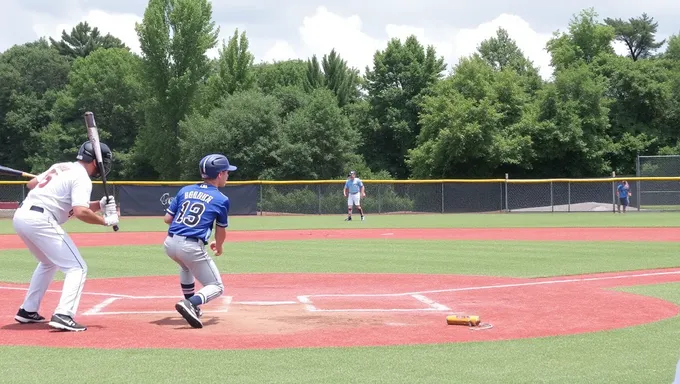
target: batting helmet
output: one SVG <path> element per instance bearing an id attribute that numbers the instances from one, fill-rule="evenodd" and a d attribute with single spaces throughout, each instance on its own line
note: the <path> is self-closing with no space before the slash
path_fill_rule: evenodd
<path id="1" fill-rule="evenodd" d="M 92 143 L 89 141 L 85 141 L 80 147 L 76 158 L 81 161 L 87 162 L 96 161 L 96 156 L 93 147 Z M 101 150 L 103 167 L 104 167 L 103 173 L 106 177 L 111 170 L 113 157 L 111 149 L 104 143 L 100 142 L 100 148 Z M 99 177 L 102 173 L 102 171 L 97 163 L 97 171 L 94 177 Z"/>
<path id="2" fill-rule="evenodd" d="M 223 171 L 233 171 L 237 170 L 237 167 L 230 164 L 226 156 L 219 154 L 211 154 L 204 157 L 199 163 L 199 171 L 203 179 L 213 179 L 217 178 L 219 173 Z"/>

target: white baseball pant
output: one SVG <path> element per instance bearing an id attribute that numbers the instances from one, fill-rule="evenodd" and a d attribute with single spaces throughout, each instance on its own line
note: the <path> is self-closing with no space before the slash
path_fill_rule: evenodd
<path id="1" fill-rule="evenodd" d="M 87 266 L 74 243 L 69 236 L 56 221 L 49 212 L 40 212 L 29 210 L 29 206 L 24 206 L 16 210 L 13 220 L 13 225 L 16 232 L 39 263 L 33 274 L 22 308 L 29 312 L 38 312 L 43 298 L 57 270 L 61 270 L 65 275 L 60 301 L 53 313 L 74 317 L 77 311 L 87 275 Z"/>
<path id="2" fill-rule="evenodd" d="M 347 203 L 348 207 L 352 207 L 353 205 L 360 206 L 360 198 L 361 200 L 360 192 L 356 192 L 358 193 L 352 193 L 348 194 L 348 198 Z"/>
<path id="3" fill-rule="evenodd" d="M 188 239 L 182 236 L 174 235 L 173 237 L 167 236 L 164 242 L 164 247 L 167 255 L 180 266 L 180 282 L 181 286 L 193 284 L 195 280 L 199 281 L 203 287 L 195 294 L 203 297 L 203 303 L 206 303 L 220 296 L 224 292 L 224 288 L 220 274 L 212 258 L 208 255 L 204 243 L 200 241 L 196 242 L 195 239 Z"/>

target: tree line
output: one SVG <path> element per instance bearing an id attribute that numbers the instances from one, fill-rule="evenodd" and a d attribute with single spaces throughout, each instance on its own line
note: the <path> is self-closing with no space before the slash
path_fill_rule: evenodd
<path id="1" fill-rule="evenodd" d="M 363 71 L 349 66 L 336 50 L 304 60 L 255 63 L 245 31 L 235 30 L 230 39 L 221 43 L 217 59 L 210 59 L 205 52 L 218 46 L 219 29 L 212 20 L 212 6 L 207 0 L 149 0 L 142 22 L 136 25 L 142 55 L 135 54 L 115 36 L 101 34 L 97 28 L 82 22 L 59 39 L 43 39 L 11 47 L 0 55 L 0 164 L 37 173 L 54 161 L 72 160 L 79 145 L 87 139 L 82 116 L 85 111 L 94 111 L 102 139 L 113 148 L 115 160 L 111 180 L 196 180 L 196 162 L 208 152 L 222 152 L 240 167 L 233 180 L 271 179 L 288 180 L 343 178 L 351 168 L 364 178 L 498 178 L 509 172 L 513 177 L 599 177 L 611 174 L 634 174 L 636 154 L 680 154 L 680 35 L 661 41 L 656 39 L 657 23 L 646 14 L 628 19 L 601 19 L 592 7 L 572 16 L 566 31 L 556 31 L 546 45 L 555 74 L 546 81 L 503 28 L 479 45 L 476 52 L 449 67 L 432 46 L 425 46 L 414 36 L 390 40 L 385 48 L 375 52 L 372 64 Z M 615 40 L 624 43 L 629 53 L 620 57 L 613 50 Z"/>

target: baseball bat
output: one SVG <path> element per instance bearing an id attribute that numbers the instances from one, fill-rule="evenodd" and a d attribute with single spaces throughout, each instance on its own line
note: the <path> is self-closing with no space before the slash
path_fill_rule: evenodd
<path id="1" fill-rule="evenodd" d="M 0 165 L 0 173 L 7 175 L 24 177 L 28 178 L 32 178 L 36 177 L 35 175 L 25 172 L 11 168 L 3 166 Z"/>
<path id="2" fill-rule="evenodd" d="M 87 130 L 88 137 L 93 147 L 95 154 L 96 160 L 98 164 L 106 196 L 107 204 L 109 203 L 109 190 L 107 184 L 106 176 L 104 171 L 103 160 L 101 152 L 100 141 L 97 128 L 94 117 L 93 113 L 88 111 L 84 115 L 85 123 Z M 113 226 L 114 232 L 119 230 L 118 224 Z"/>

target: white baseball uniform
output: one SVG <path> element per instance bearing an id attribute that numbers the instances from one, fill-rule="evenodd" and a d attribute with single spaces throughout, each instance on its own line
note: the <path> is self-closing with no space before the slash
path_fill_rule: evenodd
<path id="1" fill-rule="evenodd" d="M 57 270 L 61 270 L 65 275 L 61 299 L 54 313 L 74 317 L 77 311 L 87 274 L 87 266 L 74 243 L 61 226 L 71 217 L 75 206 L 89 207 L 92 188 L 92 182 L 84 166 L 78 162 L 57 163 L 38 176 L 38 185 L 30 191 L 13 216 L 13 227 L 39 263 L 32 277 L 22 308 L 29 312 L 37 312 L 45 293 Z"/>

